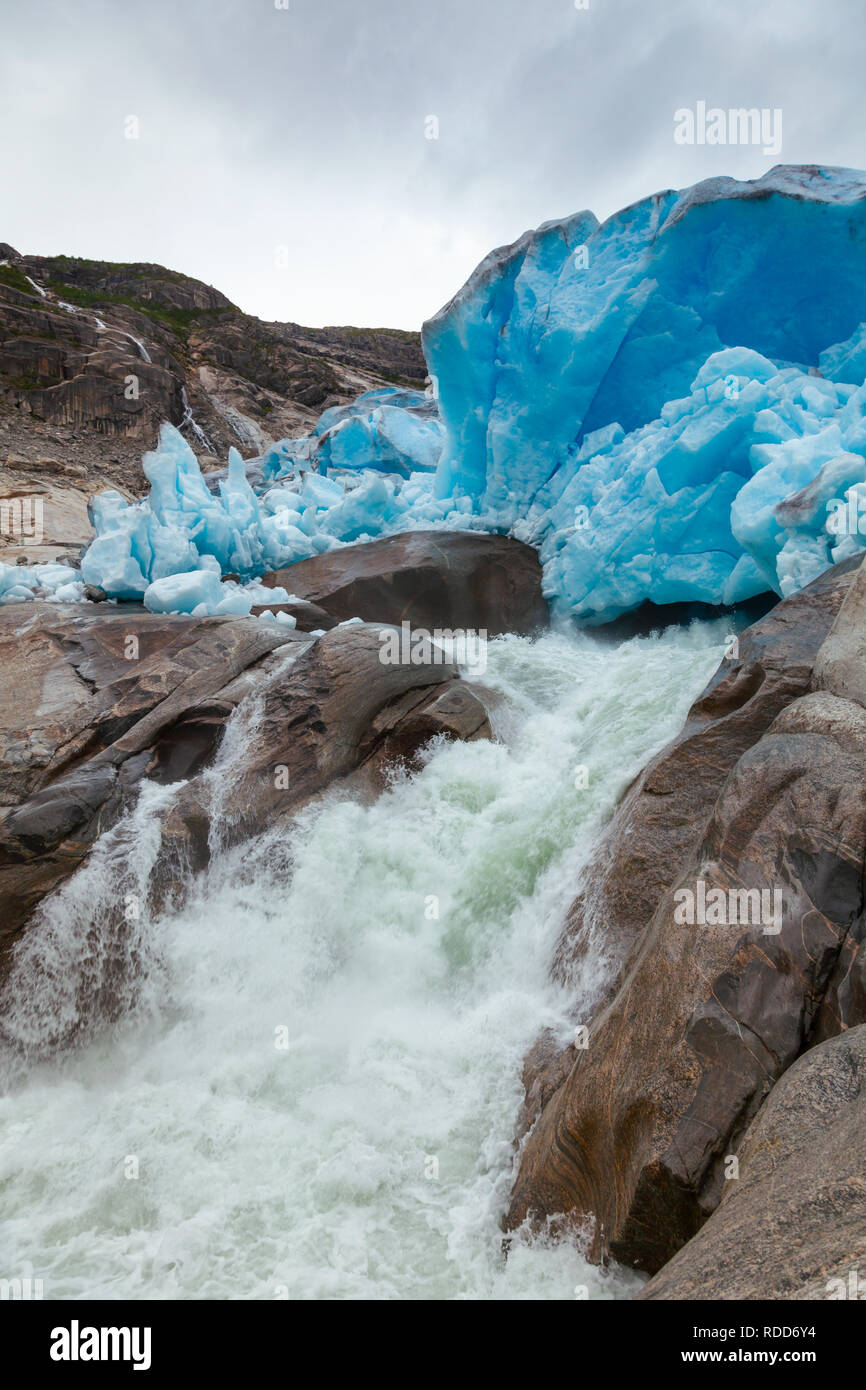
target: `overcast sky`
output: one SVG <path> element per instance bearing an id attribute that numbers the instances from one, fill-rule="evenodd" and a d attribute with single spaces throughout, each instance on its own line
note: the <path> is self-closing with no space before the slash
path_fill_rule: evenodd
<path id="1" fill-rule="evenodd" d="M 349 323 L 416 327 L 450 297 L 486 252 L 545 220 L 589 207 L 601 217 L 659 188 L 682 187 L 714 173 L 755 178 L 774 163 L 864 164 L 865 0 L 589 0 L 587 9 L 560 0 L 2 0 L 0 237 L 24 252 L 160 263 L 212 283 L 250 313 L 313 325 Z M 784 144 L 777 159 L 752 146 L 681 145 L 674 142 L 674 111 L 701 101 L 716 107 L 781 108 Z"/>

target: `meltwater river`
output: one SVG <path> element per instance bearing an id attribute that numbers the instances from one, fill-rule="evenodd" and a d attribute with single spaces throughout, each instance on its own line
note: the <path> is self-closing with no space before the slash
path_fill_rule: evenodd
<path id="1" fill-rule="evenodd" d="M 628 780 L 673 733 L 723 653 L 726 623 L 708 622 L 614 645 L 583 634 L 499 639 L 490 645 L 484 683 L 505 697 L 495 719 L 499 741 L 433 747 L 420 774 L 401 778 L 371 807 L 335 796 L 302 815 L 295 830 L 219 855 L 181 911 L 138 920 L 122 948 L 104 938 L 104 905 L 144 884 L 158 844 L 158 814 L 174 790 L 147 786 L 132 816 L 107 836 L 19 946 L 6 994 L 7 1040 L 0 1061 L 0 1277 L 42 1279 L 45 1298 L 382 1299 L 555 1299 L 628 1297 L 640 1280 L 624 1270 L 599 1271 L 585 1262 L 577 1245 L 518 1234 L 505 1259 L 499 1222 L 509 1191 L 523 1054 L 542 1026 L 571 1033 L 574 1003 L 592 1000 L 609 969 L 602 922 L 594 924 L 595 947 L 568 995 L 548 978 L 552 950 L 596 833 Z M 83 1010 L 93 979 L 107 976 L 128 1007 L 102 1026 Z M 216 775 L 229 777 L 245 741 L 229 729 Z"/>

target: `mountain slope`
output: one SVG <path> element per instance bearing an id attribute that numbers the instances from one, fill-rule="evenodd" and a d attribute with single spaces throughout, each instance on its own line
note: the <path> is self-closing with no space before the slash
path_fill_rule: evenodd
<path id="1" fill-rule="evenodd" d="M 322 410 L 386 383 L 421 386 L 427 374 L 418 334 L 400 330 L 341 327 L 312 329 L 289 323 L 268 323 L 242 312 L 217 290 L 190 277 L 152 264 L 117 264 L 66 257 L 21 256 L 10 245 L 0 244 L 0 462 L 15 471 L 71 474 L 104 486 L 106 479 L 135 492 L 143 489 L 140 454 L 155 444 L 159 422 L 167 419 L 181 428 L 204 464 L 224 459 L 231 443 L 249 457 L 273 440 L 307 432 Z"/>

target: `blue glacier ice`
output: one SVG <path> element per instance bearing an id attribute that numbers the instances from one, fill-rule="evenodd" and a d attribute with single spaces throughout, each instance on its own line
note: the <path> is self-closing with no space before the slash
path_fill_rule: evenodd
<path id="1" fill-rule="evenodd" d="M 665 404 L 661 416 L 627 435 L 609 429 L 586 437 L 574 468 L 559 470 L 538 492 L 513 533 L 538 542 L 545 569 L 545 586 L 553 596 L 567 595 L 569 610 L 587 621 L 605 621 L 650 599 L 657 604 L 693 600 L 730 605 L 771 589 L 786 596 L 853 551 L 846 538 L 828 530 L 829 502 L 866 478 L 866 388 L 828 382 L 793 368 L 781 368 L 750 349 L 733 348 L 712 355 L 701 368 L 687 397 Z M 782 506 L 823 472 L 824 488 L 797 506 Z"/>
<path id="2" fill-rule="evenodd" d="M 417 471 L 436 471 L 442 451 L 444 430 L 433 399 L 420 392 L 388 388 L 364 394 L 348 406 L 334 407 L 324 412 L 313 431 L 317 441 L 313 457 L 321 472 L 362 467 L 406 477 Z"/>
<path id="3" fill-rule="evenodd" d="M 656 194 L 599 224 L 589 212 L 545 225 L 486 258 L 454 299 L 424 325 L 423 342 L 447 434 L 434 488 L 438 497 L 467 493 L 487 524 L 536 543 L 543 559 L 545 590 L 556 606 L 587 622 L 603 622 L 648 600 L 730 603 L 767 590 L 790 593 L 864 542 L 861 533 L 828 529 L 829 507 L 862 482 L 866 311 L 866 175 L 853 170 L 810 167 L 776 168 L 756 182 L 712 179 L 685 191 Z M 821 473 L 834 494 L 784 508 Z"/>
<path id="4" fill-rule="evenodd" d="M 258 498 L 249 484 L 240 454 L 230 449 L 227 475 L 215 496 L 205 485 L 196 457 L 178 430 L 167 424 L 161 428 L 158 448 L 144 456 L 143 469 L 151 485 L 148 497 L 132 505 L 112 490 L 98 495 L 91 501 L 91 519 L 97 534 L 81 561 L 82 580 L 102 587 L 111 596 L 124 599 L 143 598 L 146 606 L 161 605 L 154 611 L 173 611 L 163 596 L 172 586 L 152 587 L 165 580 L 199 570 L 204 588 L 197 602 L 218 611 L 231 596 L 213 587 L 224 573 L 248 580 L 287 563 L 327 550 L 334 542 L 320 533 L 314 519 L 320 507 L 317 498 L 292 494 L 284 505 Z M 178 611 L 190 611 L 188 594 Z"/>
<path id="5" fill-rule="evenodd" d="M 300 440 L 281 440 L 263 455 L 263 476 L 270 482 L 287 475 L 298 467 L 309 468 L 324 474 L 371 469 L 406 478 L 415 471 L 435 472 L 442 452 L 444 430 L 433 397 L 421 391 L 397 388 L 382 388 L 363 394 L 351 403 L 326 409 L 317 422 L 311 435 Z"/>
<path id="6" fill-rule="evenodd" d="M 265 572 L 340 546 L 411 528 L 466 528 L 510 533 L 537 546 L 544 566 L 544 587 L 555 608 L 593 625 L 650 602 L 736 603 L 767 590 L 786 596 L 866 542 L 866 174 L 831 167 L 778 167 L 754 182 L 714 178 L 687 190 L 658 193 L 600 223 L 589 211 L 548 223 L 489 255 L 452 300 L 424 325 L 422 338 L 432 385 L 427 393 L 386 387 L 325 411 L 308 437 L 276 442 L 255 464 L 264 485 L 253 490 L 237 451 L 209 489 L 185 440 L 168 425 L 143 463 L 150 497 L 132 505 L 110 492 L 93 499 L 92 516 L 97 535 L 82 562 L 82 578 L 114 595 L 199 612 L 239 611 L 247 584 Z"/>
<path id="7" fill-rule="evenodd" d="M 81 602 L 84 597 L 84 585 L 75 569 L 62 563 L 48 562 L 31 566 L 21 565 L 11 565 L 0 562 L 0 605 L 28 600 L 39 597 L 58 602 Z"/>
<path id="8" fill-rule="evenodd" d="M 215 615 L 248 613 L 254 604 L 285 601 L 288 595 L 257 587 L 255 580 L 265 573 L 337 547 L 394 530 L 443 523 L 483 526 L 468 498 L 437 500 L 433 495 L 434 473 L 428 469 L 389 477 L 374 464 L 364 469 L 358 464 L 338 479 L 308 466 L 291 468 L 258 495 L 248 481 L 244 462 L 236 449 L 230 449 L 228 467 L 214 492 L 209 489 L 191 447 L 175 427 L 166 423 L 161 427 L 158 448 L 144 456 L 143 469 L 151 487 L 148 496 L 132 504 L 115 491 L 100 492 L 90 503 L 90 517 L 96 533 L 81 562 L 81 581 L 101 587 L 112 599 L 141 600 L 149 611 Z"/>

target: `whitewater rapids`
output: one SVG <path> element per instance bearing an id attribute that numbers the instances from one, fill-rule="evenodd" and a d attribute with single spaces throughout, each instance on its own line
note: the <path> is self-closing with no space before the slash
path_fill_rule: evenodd
<path id="1" fill-rule="evenodd" d="M 543 1026 L 569 1038 L 612 968 L 604 949 L 604 922 L 594 923 L 594 948 L 568 995 L 548 978 L 551 954 L 594 838 L 628 780 L 673 733 L 723 654 L 727 624 L 719 620 L 615 645 L 585 634 L 499 639 L 490 644 L 484 684 L 504 697 L 494 718 L 499 742 L 434 745 L 418 775 L 400 776 L 372 806 L 334 795 L 302 814 L 291 837 L 269 833 L 251 845 L 220 853 L 181 911 L 137 919 L 121 941 L 105 939 L 108 904 L 142 891 L 159 844 L 159 817 L 175 789 L 146 786 L 132 815 L 101 839 L 86 865 L 44 908 L 41 922 L 19 943 L 5 995 L 6 1041 L 0 1061 L 0 1276 L 42 1278 L 46 1299 L 110 1298 L 225 1299 L 560 1299 L 629 1297 L 641 1277 L 615 1267 L 603 1272 L 584 1262 L 579 1246 L 518 1233 L 505 1259 L 499 1221 L 508 1199 L 524 1052 Z M 89 982 L 107 973 L 125 1007 L 111 1023 L 87 1023 Z M 213 776 L 228 785 L 247 738 L 230 728 Z"/>

